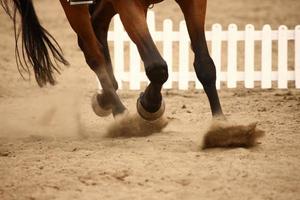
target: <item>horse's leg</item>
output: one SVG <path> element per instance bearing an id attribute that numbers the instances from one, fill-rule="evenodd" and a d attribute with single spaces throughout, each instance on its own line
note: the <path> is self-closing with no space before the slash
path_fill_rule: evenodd
<path id="1" fill-rule="evenodd" d="M 103 1 L 98 1 L 97 3 L 90 6 L 89 9 L 90 12 L 92 25 L 96 36 L 100 44 L 99 46 L 100 50 L 103 49 L 104 56 L 106 64 L 105 66 L 108 74 L 115 90 L 119 89 L 118 88 L 118 84 L 115 78 L 113 71 L 111 59 L 108 46 L 107 37 L 110 22 L 112 18 L 116 13 L 113 8 L 111 4 Z M 105 94 L 94 93 L 96 94 L 92 98 L 92 106 L 95 113 L 99 116 L 108 116 L 111 112 L 111 108 L 105 109 L 105 105 L 107 105 L 107 98 Z M 78 40 L 80 45 L 81 41 L 79 37 Z"/>
<path id="2" fill-rule="evenodd" d="M 194 67 L 198 78 L 202 84 L 206 93 L 208 97 L 213 117 L 224 117 L 219 100 L 219 99 L 215 84 L 216 80 L 216 71 L 214 63 L 209 54 L 206 41 L 205 34 L 205 28 L 204 26 L 205 22 L 206 6 L 207 0 L 191 0 L 187 1 L 183 0 L 176 0 L 183 12 L 187 25 L 188 30 L 191 40 L 192 49 L 195 54 Z"/>
<path id="3" fill-rule="evenodd" d="M 70 6 L 68 2 L 64 0 L 60 0 L 63 7 L 66 15 L 70 24 L 73 29 L 77 34 L 80 39 L 80 45 L 83 50 L 87 63 L 90 67 L 97 75 L 103 88 L 103 95 L 106 96 L 105 107 L 107 108 L 111 108 L 114 115 L 123 113 L 126 109 L 120 100 L 118 96 L 111 80 L 105 66 L 106 64 L 104 54 L 103 47 L 98 41 L 95 35 L 90 18 L 88 7 L 84 5 Z"/>
<path id="4" fill-rule="evenodd" d="M 164 105 L 162 103 L 162 99 L 161 90 L 163 83 L 167 81 L 168 76 L 167 65 L 157 49 L 152 39 L 147 26 L 146 19 L 146 13 L 148 5 L 144 4 L 139 0 L 125 1 L 121 0 L 119 1 L 113 1 L 113 5 L 115 9 L 120 15 L 121 20 L 127 32 L 134 43 L 136 44 L 141 57 L 144 63 L 146 74 L 150 81 L 150 83 L 143 94 L 140 98 L 138 104 L 138 110 L 140 114 L 143 117 L 147 119 L 160 117 L 163 113 L 164 109 Z"/>
<path id="5" fill-rule="evenodd" d="M 92 23 L 96 36 L 101 45 L 102 45 L 106 64 L 106 68 L 112 82 L 115 89 L 116 91 L 118 88 L 118 84 L 114 75 L 113 70 L 110 54 L 108 45 L 107 38 L 109 26 L 110 23 L 112 18 L 116 13 L 111 3 L 104 2 L 100 1 L 96 5 L 92 5 L 94 9 L 90 10 Z"/>

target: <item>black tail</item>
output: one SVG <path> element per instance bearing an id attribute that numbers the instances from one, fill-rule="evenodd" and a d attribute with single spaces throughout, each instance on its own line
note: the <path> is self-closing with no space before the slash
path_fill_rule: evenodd
<path id="1" fill-rule="evenodd" d="M 33 6 L 32 0 L 0 0 L 1 5 L 13 21 L 14 25 L 15 41 L 16 42 L 15 51 L 17 64 L 19 71 L 23 77 L 19 67 L 22 67 L 25 71 L 29 72 L 29 64 L 33 67 L 35 75 L 36 80 L 39 86 L 43 86 L 49 83 L 53 85 L 55 82 L 54 73 L 55 71 L 59 73 L 57 66 L 57 61 L 65 65 L 69 65 L 68 64 L 64 57 L 61 49 L 58 43 L 49 32 L 42 27 L 37 17 L 35 10 Z M 22 35 L 22 44 L 21 53 L 18 47 L 18 43 L 20 32 Z M 20 15 L 21 19 L 21 31 L 17 25 L 17 11 Z M 12 5 L 9 4 L 13 1 Z"/>

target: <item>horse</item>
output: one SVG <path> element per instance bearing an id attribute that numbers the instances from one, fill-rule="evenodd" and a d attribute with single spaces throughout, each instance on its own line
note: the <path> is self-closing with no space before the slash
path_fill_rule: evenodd
<path id="1" fill-rule="evenodd" d="M 165 111 L 165 104 L 161 92 L 163 84 L 168 80 L 168 69 L 167 64 L 159 52 L 150 34 L 147 24 L 146 19 L 148 7 L 152 5 L 164 1 L 162 0 L 60 0 L 67 19 L 74 32 L 77 34 L 78 44 L 84 55 L 87 64 L 97 76 L 103 89 L 101 93 L 94 95 L 92 99 L 92 107 L 96 114 L 103 117 L 112 114 L 116 117 L 128 111 L 117 94 L 118 84 L 113 73 L 113 69 L 107 41 L 107 36 L 110 22 L 114 15 L 118 14 L 127 33 L 136 46 L 144 64 L 146 74 L 150 82 L 143 93 L 141 93 L 137 100 L 137 112 L 145 121 L 154 121 L 162 117 Z M 32 0 L 12 0 L 12 7 L 8 0 L 0 0 L 2 6 L 13 21 L 14 25 L 16 44 L 18 39 L 20 34 L 17 30 L 17 12 L 21 16 L 22 50 L 20 53 L 17 44 L 16 49 L 17 64 L 28 69 L 29 64 L 33 67 L 35 78 L 39 86 L 43 86 L 47 84 L 55 84 L 54 73 L 59 71 L 55 63 L 68 64 L 58 43 L 44 27 L 40 23 L 36 14 Z M 216 70 L 215 65 L 209 53 L 206 41 L 205 32 L 205 18 L 206 14 L 207 0 L 175 0 L 181 9 L 185 19 L 191 43 L 191 47 L 194 54 L 194 67 L 197 78 L 202 84 L 210 105 L 212 118 L 225 119 L 221 106 L 216 87 Z"/>

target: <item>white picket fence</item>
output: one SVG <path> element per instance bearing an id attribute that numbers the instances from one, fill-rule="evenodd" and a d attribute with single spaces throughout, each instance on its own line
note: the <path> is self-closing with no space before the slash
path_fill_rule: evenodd
<path id="1" fill-rule="evenodd" d="M 238 81 L 244 81 L 244 88 L 253 88 L 255 85 L 255 81 L 260 81 L 261 88 L 272 88 L 272 82 L 277 81 L 277 88 L 288 88 L 288 81 L 294 81 L 296 88 L 300 89 L 300 25 L 296 26 L 294 30 L 289 30 L 286 26 L 282 25 L 276 30 L 272 30 L 270 25 L 265 25 L 262 30 L 255 30 L 253 25 L 246 25 L 245 30 L 239 31 L 236 24 L 230 24 L 227 31 L 223 31 L 220 24 L 214 24 L 211 31 L 206 31 L 206 40 L 211 42 L 211 55 L 215 63 L 217 71 L 217 87 L 219 90 L 222 82 L 226 82 L 227 88 L 236 88 Z M 173 22 L 169 19 L 164 20 L 163 25 L 163 31 L 155 31 L 155 15 L 151 10 L 148 14 L 147 20 L 152 37 L 155 42 L 162 42 L 163 46 L 163 50 L 162 54 L 168 65 L 169 69 L 169 79 L 164 85 L 164 89 L 171 89 L 174 82 L 178 83 L 178 89 L 183 90 L 189 89 L 189 82 L 195 82 L 195 89 L 201 89 L 202 85 L 197 79 L 194 71 L 189 70 L 193 62 L 189 57 L 190 40 L 187 31 L 185 21 L 180 22 L 179 31 L 173 31 Z M 129 83 L 129 89 L 134 90 L 141 90 L 141 82 L 148 82 L 146 75 L 141 70 L 140 56 L 135 45 L 124 30 L 123 26 L 118 15 L 114 19 L 114 30 L 109 32 L 107 40 L 113 43 L 113 54 L 114 72 L 119 84 L 119 88 L 122 89 L 125 82 Z M 237 60 L 237 45 L 238 41 L 244 41 L 244 71 L 238 71 Z M 254 61 L 255 49 L 255 41 L 261 41 L 261 71 L 255 71 Z M 278 64 L 277 71 L 272 71 L 272 41 L 278 41 Z M 222 41 L 227 41 L 227 71 L 221 71 L 222 45 Z M 179 59 L 177 71 L 174 71 L 173 62 L 174 53 L 173 42 L 179 42 Z M 124 50 L 124 42 L 130 42 L 129 49 L 129 71 L 125 71 Z M 288 71 L 288 53 L 294 53 L 294 67 L 292 71 Z M 294 52 L 288 52 L 288 40 L 294 40 Z"/>

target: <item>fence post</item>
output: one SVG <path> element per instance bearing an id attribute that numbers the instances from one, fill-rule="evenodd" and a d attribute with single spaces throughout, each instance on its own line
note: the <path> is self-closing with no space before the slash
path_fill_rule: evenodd
<path id="1" fill-rule="evenodd" d="M 288 70 L 287 65 L 287 32 L 288 28 L 285 26 L 283 25 L 279 27 L 278 32 L 278 88 L 287 88 L 287 74 Z"/>
<path id="2" fill-rule="evenodd" d="M 272 33 L 271 26 L 269 25 L 265 25 L 263 26 L 262 35 L 262 45 L 261 64 L 261 72 L 262 70 L 261 77 L 261 87 L 264 88 L 271 88 L 272 86 Z"/>
<path id="3" fill-rule="evenodd" d="M 189 53 L 188 55 L 189 45 L 188 34 L 185 21 L 181 21 L 180 23 L 179 32 L 179 82 L 178 80 L 179 85 L 179 87 L 178 85 L 179 90 L 186 90 L 188 89 L 188 85 L 189 61 Z"/>
<path id="4" fill-rule="evenodd" d="M 245 72 L 244 81 L 245 88 L 254 88 L 254 33 L 255 29 L 253 25 L 249 24 L 245 26 L 245 51 L 244 68 Z"/>
<path id="5" fill-rule="evenodd" d="M 295 27 L 295 59 L 294 57 L 295 61 L 295 84 L 296 88 L 300 89 L 300 25 L 299 25 Z"/>
<path id="6" fill-rule="evenodd" d="M 116 15 L 114 19 L 114 33 L 113 31 L 114 37 L 113 36 L 114 46 L 114 73 L 117 80 L 119 89 L 122 89 L 123 87 L 122 80 L 123 82 L 124 70 L 124 33 L 123 26 L 120 19 L 119 15 Z"/>
<path id="7" fill-rule="evenodd" d="M 217 76 L 216 86 L 219 90 L 221 86 L 221 80 L 227 80 L 227 88 L 236 88 L 240 73 L 237 70 L 237 41 L 245 40 L 244 84 L 246 88 L 253 88 L 256 79 L 261 81 L 261 88 L 272 88 L 272 80 L 278 80 L 278 88 L 288 88 L 288 80 L 295 80 L 295 88 L 300 89 L 300 25 L 296 25 L 293 36 L 286 26 L 280 26 L 277 31 L 272 31 L 270 25 L 264 25 L 262 31 L 256 31 L 253 25 L 246 25 L 245 32 L 238 31 L 237 25 L 231 23 L 228 27 L 228 31 L 223 32 L 220 24 L 214 24 L 211 31 L 207 36 L 208 40 L 212 41 L 211 56 L 215 63 Z M 189 47 L 190 43 L 185 22 L 180 22 L 180 27 L 179 32 L 173 32 L 173 23 L 169 18 L 163 22 L 163 32 L 156 32 L 155 27 L 155 13 L 149 10 L 147 18 L 149 29 L 154 41 L 162 41 L 163 45 L 163 55 L 168 65 L 169 77 L 168 81 L 164 85 L 164 89 L 171 89 L 173 85 L 173 81 L 178 81 L 178 89 L 186 91 L 189 87 L 189 81 L 195 81 L 195 88 L 198 89 L 202 88 L 201 83 L 190 74 L 189 68 L 192 63 L 189 62 Z M 141 82 L 145 80 L 141 75 L 140 56 L 134 43 L 130 42 L 129 72 L 125 72 L 124 49 L 124 43 L 128 38 L 118 15 L 114 19 L 114 31 L 109 33 L 108 40 L 114 43 L 114 72 L 120 89 L 124 88 L 123 82 L 129 80 L 129 88 L 132 90 L 140 90 Z M 261 73 L 255 71 L 255 40 L 261 40 Z M 295 47 L 294 52 L 294 71 L 288 71 L 288 40 L 294 40 Z M 226 40 L 228 45 L 227 72 L 223 74 L 221 70 L 222 52 L 222 40 Z M 278 40 L 278 70 L 272 71 L 272 40 Z M 179 64 L 178 73 L 174 72 L 173 65 L 173 41 L 179 41 Z M 101 85 L 98 80 L 98 88 L 101 89 Z M 294 77 L 289 76 L 293 73 Z M 260 73 L 261 77 L 257 77 Z"/>
<path id="8" fill-rule="evenodd" d="M 102 87 L 99 79 L 96 75 L 97 89 L 97 90 L 100 94 L 100 92 L 102 89 Z"/>
<path id="9" fill-rule="evenodd" d="M 227 77 L 227 87 L 230 88 L 234 88 L 238 85 L 236 84 L 237 78 L 237 25 L 235 24 L 230 24 L 228 27 L 228 54 Z"/>
<path id="10" fill-rule="evenodd" d="M 170 19 L 166 19 L 163 23 L 163 54 L 164 58 L 168 65 L 168 69 L 169 77 L 167 81 L 164 85 L 164 88 L 167 89 L 172 89 L 173 77 L 173 53 L 172 36 L 173 24 L 171 20 Z"/>
<path id="11" fill-rule="evenodd" d="M 156 24 L 155 26 L 155 13 L 153 11 L 149 10 L 147 13 L 147 18 L 146 18 L 148 26 L 148 28 L 152 38 L 153 38 L 154 44 L 156 41 L 156 34 L 155 30 L 156 32 L 155 28 Z M 146 77 L 146 81 L 149 85 L 150 81 L 148 78 L 147 79 Z"/>
<path id="12" fill-rule="evenodd" d="M 148 11 L 147 14 L 147 20 L 148 28 L 152 37 L 155 38 L 154 36 L 155 34 L 155 13 L 152 11 Z M 154 40 L 155 42 L 155 39 Z"/>
<path id="13" fill-rule="evenodd" d="M 212 41 L 211 39 L 212 47 L 212 51 L 211 55 L 215 65 L 216 69 L 216 73 L 217 77 L 216 84 L 217 89 L 220 89 L 221 75 L 221 56 L 222 38 L 221 40 L 222 34 L 222 26 L 219 24 L 213 24 L 212 29 Z"/>
<path id="14" fill-rule="evenodd" d="M 130 42 L 130 55 L 129 78 L 129 85 L 130 89 L 135 90 L 139 90 L 140 88 L 140 83 L 141 79 L 140 74 L 140 56 L 137 49 L 136 45 L 131 41 Z"/>

